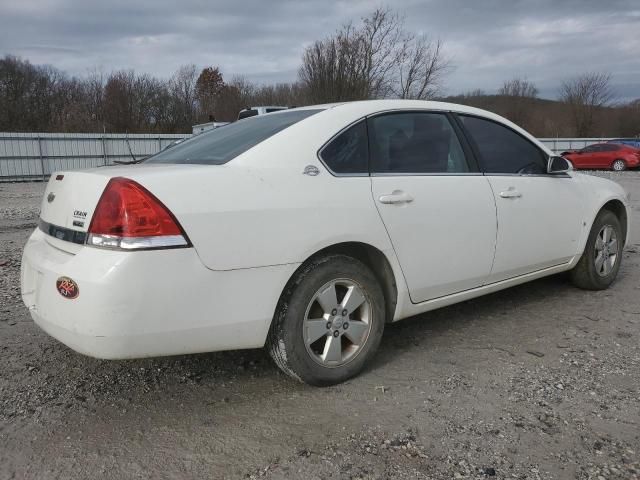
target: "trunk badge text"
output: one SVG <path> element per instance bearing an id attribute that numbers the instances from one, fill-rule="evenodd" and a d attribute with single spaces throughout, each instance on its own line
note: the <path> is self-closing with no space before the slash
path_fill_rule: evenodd
<path id="1" fill-rule="evenodd" d="M 315 176 L 319 175 L 320 171 L 316 166 L 312 165 L 307 165 L 304 169 L 303 174 L 311 176 Z"/>
<path id="2" fill-rule="evenodd" d="M 53 202 L 55 198 L 55 194 L 52 192 L 50 192 L 47 197 L 48 204 Z"/>

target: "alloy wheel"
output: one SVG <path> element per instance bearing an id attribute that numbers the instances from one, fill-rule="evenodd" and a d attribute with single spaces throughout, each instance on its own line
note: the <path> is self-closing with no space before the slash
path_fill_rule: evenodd
<path id="1" fill-rule="evenodd" d="M 616 232 L 612 225 L 604 225 L 596 237 L 595 245 L 594 258 L 595 269 L 598 275 L 603 277 L 609 275 L 613 270 L 618 257 L 618 251 L 619 247 Z"/>
<path id="2" fill-rule="evenodd" d="M 306 310 L 303 331 L 305 345 L 308 353 L 315 362 L 325 367 L 334 368 L 343 366 L 353 360 L 362 350 L 369 336 L 372 324 L 372 311 L 371 302 L 366 291 L 356 281 L 349 279 L 336 279 L 325 284 L 314 294 Z"/>
<path id="3" fill-rule="evenodd" d="M 612 166 L 613 170 L 617 171 L 621 171 L 625 170 L 626 166 L 624 161 L 622 160 L 615 160 Z"/>

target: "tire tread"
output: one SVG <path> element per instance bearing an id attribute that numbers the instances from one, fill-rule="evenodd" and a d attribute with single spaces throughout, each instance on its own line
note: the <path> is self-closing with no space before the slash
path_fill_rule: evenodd
<path id="1" fill-rule="evenodd" d="M 291 299 L 296 291 L 310 274 L 327 264 L 335 263 L 340 264 L 348 263 L 367 273 L 371 280 L 377 282 L 373 273 L 364 263 L 350 256 L 335 253 L 323 255 L 312 259 L 302 266 L 293 276 L 286 286 L 279 300 L 265 344 L 266 349 L 276 364 L 284 373 L 298 381 L 320 386 L 332 384 L 336 382 L 315 378 L 310 378 L 307 371 L 306 377 L 291 360 L 291 356 L 284 339 L 290 304 Z M 382 290 L 378 290 L 379 295 L 383 299 Z M 380 325 L 384 327 L 384 319 Z"/>
<path id="2" fill-rule="evenodd" d="M 584 251 L 580 259 L 574 268 L 569 273 L 572 284 L 580 289 L 589 290 L 602 290 L 608 288 L 615 279 L 619 268 L 623 253 L 624 245 L 624 240 L 621 234 L 620 222 L 615 213 L 608 209 L 604 209 L 599 212 L 594 221 L 588 236 Z M 603 225 L 608 222 L 613 223 L 617 229 L 619 245 L 618 250 L 619 259 L 615 271 L 611 277 L 599 277 L 595 271 L 590 255 L 591 250 L 595 241 L 595 237 L 598 233 Z"/>

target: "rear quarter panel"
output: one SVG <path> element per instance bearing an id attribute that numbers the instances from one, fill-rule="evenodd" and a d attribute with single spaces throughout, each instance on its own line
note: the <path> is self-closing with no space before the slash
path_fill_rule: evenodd
<path id="1" fill-rule="evenodd" d="M 318 160 L 317 151 L 327 139 L 342 128 L 348 119 L 335 114 L 321 118 L 319 114 L 278 134 L 224 165 L 217 166 L 174 168 L 169 175 L 159 173 L 155 175 L 143 168 L 128 176 L 140 182 L 162 200 L 177 217 L 206 266 L 215 270 L 227 270 L 302 262 L 315 252 L 335 243 L 354 241 L 367 243 L 383 251 L 391 251 L 388 237 L 371 199 L 371 185 L 368 177 L 334 177 Z M 303 174 L 306 165 L 315 165 L 321 172 L 316 177 Z"/>

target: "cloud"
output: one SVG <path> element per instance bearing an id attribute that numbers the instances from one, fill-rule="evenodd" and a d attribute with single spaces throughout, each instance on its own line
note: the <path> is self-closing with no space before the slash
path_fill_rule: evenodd
<path id="1" fill-rule="evenodd" d="M 114 0 L 107 2 L 89 2 L 85 0 L 24 0 L 0 4 L 0 53 L 23 56 L 34 63 L 48 63 L 78 76 L 97 66 L 109 70 L 130 68 L 166 77 L 183 64 L 194 63 L 199 66 L 219 65 L 227 76 L 242 74 L 257 82 L 295 81 L 302 51 L 306 45 L 329 34 L 348 20 L 357 20 L 381 4 L 377 1 L 324 0 L 320 1 L 279 0 L 209 1 L 205 0 L 155 1 Z M 640 37 L 637 26 L 640 20 L 640 4 L 635 0 L 611 0 L 607 2 L 586 0 L 488 0 L 481 2 L 462 0 L 395 0 L 391 5 L 404 15 L 408 29 L 441 39 L 455 67 L 447 79 L 448 94 L 479 88 L 494 92 L 504 80 L 522 75 L 537 83 L 543 95 L 554 97 L 562 79 L 590 70 L 610 72 L 621 99 L 640 97 Z"/>

